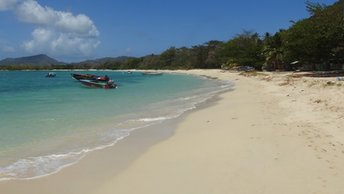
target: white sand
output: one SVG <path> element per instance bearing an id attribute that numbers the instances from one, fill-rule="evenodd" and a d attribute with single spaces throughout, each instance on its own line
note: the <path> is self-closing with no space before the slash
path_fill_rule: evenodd
<path id="1" fill-rule="evenodd" d="M 169 139 L 154 146 L 140 157 L 127 169 L 104 184 L 96 193 L 102 194 L 113 193 L 125 193 L 189 194 L 260 193 L 283 194 L 332 193 L 344 193 L 344 149 L 343 142 L 344 132 L 343 117 L 339 118 L 313 106 L 312 101 L 308 101 L 309 95 L 326 96 L 332 99 L 326 88 L 314 89 L 304 86 L 302 81 L 296 85 L 278 86 L 285 84 L 284 77 L 276 76 L 275 83 L 260 81 L 256 78 L 246 78 L 217 71 L 192 71 L 192 73 L 237 80 L 235 91 L 222 94 L 219 101 L 213 106 L 196 112 L 188 116 L 178 127 L 174 136 Z M 343 93 L 340 94 L 341 106 L 343 106 Z"/>

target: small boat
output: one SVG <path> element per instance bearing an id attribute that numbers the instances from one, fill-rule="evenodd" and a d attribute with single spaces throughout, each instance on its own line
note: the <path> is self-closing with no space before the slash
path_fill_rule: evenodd
<path id="1" fill-rule="evenodd" d="M 56 77 L 56 74 L 53 72 L 49 72 L 48 75 L 47 73 L 45 77 L 51 78 L 52 77 Z"/>
<path id="2" fill-rule="evenodd" d="M 99 78 L 99 76 L 91 74 L 78 74 L 72 73 L 71 75 L 75 80 L 86 79 L 96 79 L 98 76 Z"/>
<path id="3" fill-rule="evenodd" d="M 160 72 L 142 72 L 142 75 L 155 75 L 153 76 L 157 75 L 161 75 L 164 73 Z"/>
<path id="4" fill-rule="evenodd" d="M 99 76 L 91 80 L 94 80 L 104 82 L 108 81 L 111 79 L 106 75 L 104 76 Z"/>
<path id="5" fill-rule="evenodd" d="M 86 79 L 79 79 L 81 80 L 77 80 L 79 81 L 84 85 L 88 87 L 99 88 L 109 89 L 112 88 L 116 88 L 117 86 L 114 82 L 113 80 L 103 81 L 92 80 Z"/>
<path id="6" fill-rule="evenodd" d="M 103 88 L 105 89 L 116 88 L 117 86 L 112 79 L 111 81 L 110 79 L 106 74 L 105 76 L 101 76 L 90 74 L 73 74 L 75 73 L 71 74 L 72 77 L 84 85 L 89 87 L 96 88 Z"/>

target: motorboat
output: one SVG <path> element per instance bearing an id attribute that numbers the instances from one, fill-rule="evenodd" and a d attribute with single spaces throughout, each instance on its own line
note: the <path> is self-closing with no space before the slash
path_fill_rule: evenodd
<path id="1" fill-rule="evenodd" d="M 88 87 L 97 88 L 103 88 L 105 89 L 116 88 L 117 86 L 112 79 L 111 81 L 110 79 L 107 75 L 103 76 L 100 76 L 92 74 L 78 74 L 72 73 L 74 74 L 71 74 L 73 78 L 77 80 L 84 85 Z"/>
<path id="2" fill-rule="evenodd" d="M 164 73 L 160 72 L 154 72 L 148 71 L 150 72 L 142 72 L 142 75 L 153 75 L 151 76 L 161 75 Z"/>
<path id="3" fill-rule="evenodd" d="M 52 77 L 56 77 L 56 74 L 54 72 L 51 72 L 47 73 L 45 77 L 52 78 Z"/>
<path id="4" fill-rule="evenodd" d="M 103 88 L 105 89 L 116 88 L 117 86 L 114 82 L 113 80 L 103 81 L 92 80 L 86 79 L 79 79 L 81 80 L 77 80 L 79 81 L 84 85 L 88 87 L 95 88 Z"/>
<path id="5" fill-rule="evenodd" d="M 98 76 L 99 78 L 99 76 L 91 74 L 80 74 L 72 73 L 71 75 L 75 80 L 86 79 L 96 79 Z"/>

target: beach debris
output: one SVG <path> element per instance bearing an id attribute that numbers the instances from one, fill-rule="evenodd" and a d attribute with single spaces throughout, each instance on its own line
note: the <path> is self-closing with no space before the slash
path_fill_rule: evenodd
<path id="1" fill-rule="evenodd" d="M 208 79 L 211 79 L 214 80 L 219 78 L 211 76 L 206 75 L 202 75 L 200 76 L 204 77 Z"/>
<path id="2" fill-rule="evenodd" d="M 322 100 L 318 99 L 314 101 L 314 103 L 318 103 L 318 104 L 322 102 Z"/>
<path id="3" fill-rule="evenodd" d="M 326 85 L 331 86 L 335 85 L 335 82 L 333 81 L 328 81 L 327 80 Z"/>

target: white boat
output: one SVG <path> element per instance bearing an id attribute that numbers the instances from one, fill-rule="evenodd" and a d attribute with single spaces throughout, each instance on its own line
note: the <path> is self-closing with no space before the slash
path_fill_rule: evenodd
<path id="1" fill-rule="evenodd" d="M 164 73 L 160 72 L 142 72 L 143 75 L 161 75 Z"/>
<path id="2" fill-rule="evenodd" d="M 48 78 L 55 77 L 56 77 L 56 74 L 53 72 L 49 72 L 48 75 L 47 73 L 45 77 L 50 77 Z"/>

